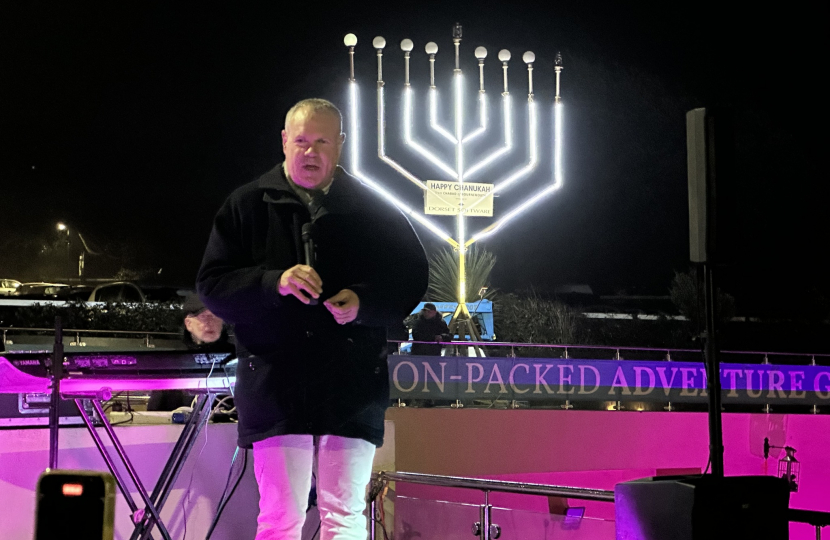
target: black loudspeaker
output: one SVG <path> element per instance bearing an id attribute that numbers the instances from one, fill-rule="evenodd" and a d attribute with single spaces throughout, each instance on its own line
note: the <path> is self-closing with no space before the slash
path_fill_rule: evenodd
<path id="1" fill-rule="evenodd" d="M 743 476 L 716 478 L 711 475 L 653 477 L 619 483 L 615 487 L 616 540 L 788 540 L 788 528 L 789 486 L 785 480 L 771 476 Z"/>
<path id="2" fill-rule="evenodd" d="M 736 206 L 735 121 L 735 112 L 722 106 L 721 108 L 699 108 L 688 111 L 686 116 L 687 138 L 687 159 L 690 237 L 690 260 L 697 263 L 706 262 L 721 264 L 732 262 L 734 251 L 734 211 Z"/>

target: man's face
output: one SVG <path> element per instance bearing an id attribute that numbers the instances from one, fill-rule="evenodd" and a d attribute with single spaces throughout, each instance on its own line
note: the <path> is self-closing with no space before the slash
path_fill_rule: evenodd
<path id="1" fill-rule="evenodd" d="M 288 174 L 295 184 L 306 189 L 323 189 L 330 183 L 339 159 L 344 137 L 340 130 L 340 124 L 337 116 L 326 112 L 315 113 L 301 108 L 293 114 L 282 133 L 283 146 Z"/>
<path id="2" fill-rule="evenodd" d="M 431 319 L 436 315 L 437 311 L 435 310 L 431 310 L 427 309 L 425 312 L 425 318 L 430 319 Z"/>
<path id="3" fill-rule="evenodd" d="M 206 308 L 197 315 L 188 315 L 185 319 L 185 326 L 187 330 L 192 336 L 194 343 L 198 344 L 215 342 L 221 337 L 223 325 L 223 321 Z"/>

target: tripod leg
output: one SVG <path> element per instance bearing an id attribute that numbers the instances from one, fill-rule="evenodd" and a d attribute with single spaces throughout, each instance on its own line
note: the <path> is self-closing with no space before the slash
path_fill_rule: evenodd
<path id="1" fill-rule="evenodd" d="M 472 341 L 476 342 L 480 342 L 481 338 L 476 327 L 472 318 L 466 320 L 468 327 L 470 336 Z M 473 346 L 475 353 L 476 351 L 476 356 L 480 356 L 482 357 L 486 356 L 483 349 L 480 345 L 475 345 Z"/>
<path id="2" fill-rule="evenodd" d="M 460 340 L 464 334 L 460 327 L 460 321 L 457 319 L 452 321 L 449 327 L 451 335 L 454 339 L 454 335 L 458 335 Z M 453 356 L 460 356 L 459 352 L 460 350 L 458 345 L 452 345 Z"/>

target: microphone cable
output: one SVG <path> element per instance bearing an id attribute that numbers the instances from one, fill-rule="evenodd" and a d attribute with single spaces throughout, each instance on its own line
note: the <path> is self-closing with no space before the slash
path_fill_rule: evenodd
<path id="1" fill-rule="evenodd" d="M 236 461 L 240 448 L 237 447 L 232 459 L 231 466 L 225 487 L 218 503 L 216 513 L 204 540 L 209 540 L 218 522 L 225 507 L 240 483 L 247 466 L 248 449 L 244 449 L 241 469 L 235 482 L 229 493 L 228 493 L 233 471 L 233 467 Z"/>

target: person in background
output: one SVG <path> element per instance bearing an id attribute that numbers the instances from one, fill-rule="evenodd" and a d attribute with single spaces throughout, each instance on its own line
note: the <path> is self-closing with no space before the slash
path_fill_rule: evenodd
<path id="1" fill-rule="evenodd" d="M 191 293 L 186 297 L 182 306 L 183 316 L 182 340 L 189 352 L 219 353 L 224 352 L 235 353 L 235 347 L 231 339 L 228 328 L 224 321 L 208 310 L 195 293 Z M 147 411 L 173 411 L 180 407 L 190 406 L 193 400 L 194 395 L 183 390 L 161 390 L 151 392 L 147 407 Z"/>
<path id="2" fill-rule="evenodd" d="M 185 300 L 182 308 L 184 316 L 182 340 L 190 351 L 216 352 L 234 352 L 235 348 L 230 339 L 228 326 L 217 316 L 206 307 L 195 293 L 190 293 Z"/>
<path id="3" fill-rule="evenodd" d="M 413 341 L 420 341 L 437 342 L 435 343 L 413 343 L 411 349 L 411 354 L 416 355 L 423 355 L 440 356 L 442 351 L 442 346 L 440 342 L 446 342 L 452 339 L 448 326 L 433 303 L 426 303 L 422 309 L 416 314 L 407 318 L 407 325 L 411 328 Z"/>

